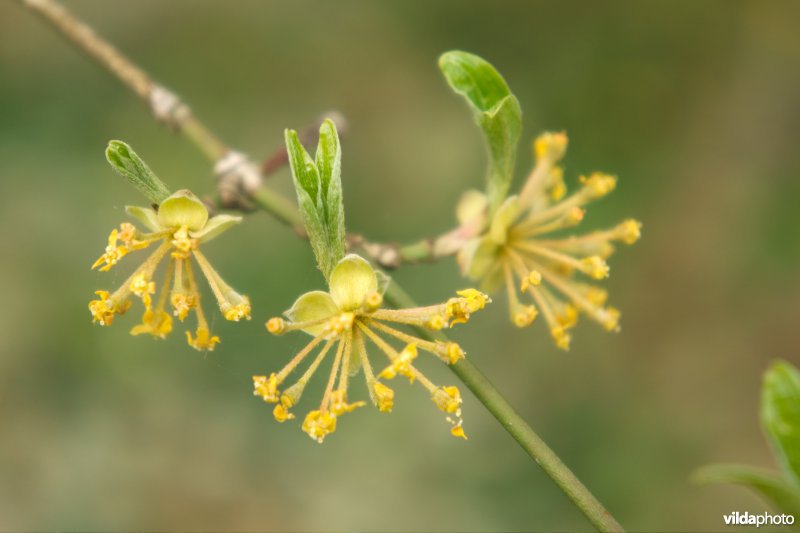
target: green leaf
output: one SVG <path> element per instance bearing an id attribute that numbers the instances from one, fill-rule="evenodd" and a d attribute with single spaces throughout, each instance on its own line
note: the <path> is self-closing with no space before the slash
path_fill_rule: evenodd
<path id="1" fill-rule="evenodd" d="M 320 126 L 320 140 L 317 148 L 316 159 L 312 159 L 300 142 L 297 133 L 293 130 L 286 130 L 285 137 L 293 179 L 298 198 L 298 203 L 319 268 L 327 280 L 335 265 L 345 256 L 345 233 L 341 178 L 341 149 L 335 126 L 329 118 Z"/>
<path id="2" fill-rule="evenodd" d="M 325 221 L 329 234 L 329 246 L 333 249 L 337 264 L 345 255 L 345 241 L 346 237 L 344 219 L 343 193 L 341 179 L 341 148 L 336 127 L 332 120 L 326 119 L 321 125 L 318 145 L 315 159 L 320 176 L 323 194 L 323 208 L 325 212 Z"/>
<path id="3" fill-rule="evenodd" d="M 150 169 L 128 144 L 117 140 L 111 140 L 108 145 L 105 152 L 107 160 L 116 171 L 124 177 L 155 204 L 159 204 L 172 194 L 167 187 Z"/>
<path id="4" fill-rule="evenodd" d="M 780 465 L 788 477 L 792 478 L 796 484 L 800 487 L 800 372 L 790 364 L 784 361 L 777 361 L 765 373 L 762 391 L 761 422 L 774 450 Z"/>
<path id="5" fill-rule="evenodd" d="M 713 484 L 722 483 L 746 486 L 760 495 L 782 512 L 791 514 L 795 516 L 800 516 L 800 489 L 793 484 L 781 478 L 774 473 L 746 466 L 718 464 L 704 467 L 696 471 L 693 477 L 694 481 L 701 484 Z"/>
<path id="6" fill-rule="evenodd" d="M 492 212 L 500 205 L 506 196 L 512 179 L 518 142 L 521 130 L 521 110 L 518 100 L 511 92 L 505 81 L 492 65 L 476 55 L 460 51 L 450 51 L 439 57 L 439 67 L 451 88 L 467 100 L 474 112 L 476 121 L 483 131 L 489 154 L 489 165 L 487 177 L 487 192 Z"/>

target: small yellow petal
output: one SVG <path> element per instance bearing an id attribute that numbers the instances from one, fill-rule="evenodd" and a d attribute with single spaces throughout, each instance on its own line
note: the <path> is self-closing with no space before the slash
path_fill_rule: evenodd
<path id="1" fill-rule="evenodd" d="M 265 376 L 253 376 L 254 391 L 254 395 L 259 396 L 266 402 L 271 403 L 276 403 L 279 401 L 278 382 L 276 373 L 272 373 L 269 377 Z"/>
<path id="2" fill-rule="evenodd" d="M 331 410 L 336 416 L 349 412 L 351 412 L 357 408 L 367 404 L 363 401 L 359 401 L 351 404 L 347 402 L 347 398 L 346 391 L 342 390 L 335 390 L 331 396 Z"/>
<path id="3" fill-rule="evenodd" d="M 586 194 L 592 199 L 597 199 L 602 197 L 613 191 L 616 186 L 617 178 L 613 176 L 599 172 L 594 172 L 589 177 L 581 176 L 580 180 L 584 187 L 585 194 Z"/>
<path id="4" fill-rule="evenodd" d="M 628 219 L 618 225 L 615 231 L 618 239 L 627 244 L 632 244 L 638 241 L 641 236 L 642 223 L 633 219 Z"/>
<path id="5" fill-rule="evenodd" d="M 512 319 L 515 325 L 520 328 L 526 327 L 533 323 L 538 314 L 537 309 L 532 305 L 528 305 L 518 304 L 515 309 L 512 315 Z"/>
<path id="6" fill-rule="evenodd" d="M 590 256 L 581 260 L 584 272 L 591 277 L 598 280 L 606 278 L 609 276 L 609 267 L 605 260 L 599 256 Z"/>
<path id="7" fill-rule="evenodd" d="M 196 336 L 194 339 L 189 331 L 186 332 L 188 344 L 199 351 L 213 351 L 215 347 L 220 341 L 219 336 L 211 336 L 209 330 L 204 327 L 198 327 L 196 331 Z"/>
<path id="8" fill-rule="evenodd" d="M 310 437 L 320 443 L 322 443 L 325 437 L 336 429 L 336 415 L 326 411 L 315 410 L 308 413 L 303 423 L 302 428 Z"/>
<path id="9" fill-rule="evenodd" d="M 463 400 L 457 387 L 453 386 L 449 386 L 447 387 L 440 387 L 435 390 L 432 399 L 437 406 L 443 411 L 449 413 L 458 413 Z"/>
<path id="10" fill-rule="evenodd" d="M 568 142 L 568 138 L 565 132 L 545 132 L 537 137 L 533 144 L 535 156 L 539 159 L 544 159 L 552 162 L 556 162 L 563 158 L 567 148 Z"/>
<path id="11" fill-rule="evenodd" d="M 393 407 L 394 392 L 392 389 L 380 382 L 375 381 L 372 388 L 379 412 L 391 412 Z"/>
<path id="12" fill-rule="evenodd" d="M 456 437 L 463 438 L 464 440 L 468 440 L 468 438 L 465 433 L 461 424 L 457 424 L 451 428 L 451 434 Z"/>
<path id="13" fill-rule="evenodd" d="M 273 411 L 273 415 L 276 420 L 281 423 L 296 417 L 291 413 L 286 406 L 280 403 L 275 406 Z"/>

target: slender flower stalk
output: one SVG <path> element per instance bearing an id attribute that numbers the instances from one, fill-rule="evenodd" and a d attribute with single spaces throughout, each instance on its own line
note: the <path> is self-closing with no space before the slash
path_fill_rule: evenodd
<path id="1" fill-rule="evenodd" d="M 219 215 L 209 219 L 207 207 L 188 190 L 181 190 L 165 199 L 156 210 L 146 207 L 129 206 L 125 209 L 151 231 L 143 232 L 130 223 L 125 223 L 110 233 L 106 250 L 91 267 L 106 272 L 131 252 L 159 243 L 157 247 L 117 290 L 112 293 L 104 290 L 95 291 L 99 299 L 89 302 L 89 308 L 94 322 L 109 327 L 117 315 L 123 314 L 130 308 L 132 296 L 141 299 L 144 307 L 142 323 L 131 329 L 132 336 L 146 333 L 156 338 L 165 338 L 172 330 L 174 315 L 182 322 L 193 309 L 197 320 L 195 335 L 186 332 L 188 344 L 198 350 L 212 350 L 220 340 L 218 336 L 212 335 L 201 305 L 201 297 L 191 259 L 195 259 L 210 286 L 222 313 L 227 320 L 238 321 L 243 318 L 250 319 L 250 303 L 248 297 L 238 293 L 223 280 L 200 250 L 200 246 L 241 221 L 241 216 Z M 161 288 L 154 303 L 153 297 L 156 293 L 155 271 L 169 255 Z M 172 314 L 166 309 L 169 302 Z"/>
<path id="2" fill-rule="evenodd" d="M 612 176 L 597 172 L 580 178 L 581 188 L 568 196 L 560 161 L 566 152 L 567 138 L 564 133 L 545 133 L 535 140 L 534 147 L 537 162 L 520 194 L 508 197 L 489 220 L 486 216 L 488 201 L 482 193 L 473 192 L 465 196 L 459 208 L 459 219 L 464 224 L 484 223 L 484 231 L 465 245 L 458 254 L 459 263 L 465 275 L 482 281 L 481 289 L 492 292 L 505 284 L 511 321 L 519 327 L 530 326 L 541 312 L 556 345 L 567 351 L 571 338 L 569 331 L 583 314 L 601 325 L 608 331 L 619 331 L 620 311 L 606 304 L 608 293 L 591 282 L 608 278 L 609 270 L 606 260 L 615 251 L 614 242 L 633 244 L 640 238 L 642 224 L 630 218 L 611 229 L 576 235 L 570 233 L 584 218 L 586 204 L 605 196 L 615 188 L 617 180 Z"/>
<path id="3" fill-rule="evenodd" d="M 296 417 L 290 410 L 298 403 L 306 385 L 328 354 L 333 353 L 333 363 L 319 408 L 311 411 L 305 417 L 302 428 L 310 437 L 321 443 L 327 435 L 334 431 L 340 416 L 366 404 L 364 401 L 348 402 L 349 379 L 362 369 L 371 401 L 382 412 L 391 412 L 394 402 L 394 391 L 384 383 L 400 376 L 421 384 L 438 408 L 446 413 L 452 435 L 466 439 L 461 410 L 462 397 L 456 386 L 437 386 L 417 368 L 415 363 L 420 351 L 428 352 L 451 366 L 464 358 L 464 352 L 456 343 L 422 339 L 397 329 L 387 323 L 410 325 L 435 331 L 468 321 L 471 314 L 483 308 L 489 301 L 488 297 L 473 289 L 459 290 L 458 295 L 441 304 L 395 310 L 382 308 L 383 295 L 387 282 L 363 258 L 352 254 L 340 260 L 330 275 L 330 292 L 314 291 L 302 295 L 286 313 L 288 321 L 277 316 L 266 323 L 268 331 L 277 335 L 299 330 L 313 337 L 278 373 L 253 376 L 254 394 L 275 405 L 273 415 L 279 423 Z M 386 357 L 388 363 L 380 370 L 374 369 L 367 352 L 367 345 L 373 346 Z M 306 370 L 291 386 L 283 387 L 288 377 L 310 357 L 312 361 Z M 383 338 L 405 345 L 399 349 Z M 318 350 L 316 357 L 310 355 Z"/>

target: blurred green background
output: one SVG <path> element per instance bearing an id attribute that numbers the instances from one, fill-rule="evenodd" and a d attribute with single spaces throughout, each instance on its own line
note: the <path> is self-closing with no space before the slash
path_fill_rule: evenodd
<path id="1" fill-rule="evenodd" d="M 449 92 L 436 67 L 437 55 L 453 47 L 472 51 L 495 63 L 521 101 L 525 124 L 517 174 L 520 180 L 531 165 L 530 140 L 543 129 L 568 131 L 567 177 L 600 169 L 620 175 L 619 190 L 589 210 L 586 227 L 605 227 L 630 216 L 644 221 L 644 239 L 612 257 L 608 289 L 623 314 L 623 331 L 611 336 L 588 322 L 577 330 L 572 350 L 563 354 L 551 344 L 542 323 L 520 331 L 507 322 L 504 298 L 453 334 L 478 365 L 626 527 L 635 530 L 721 529 L 722 515 L 734 511 L 764 512 L 766 506 L 742 488 L 694 486 L 688 479 L 694 468 L 711 462 L 732 461 L 774 467 L 757 421 L 760 375 L 773 357 L 799 362 L 800 156 L 800 5 L 792 2 L 280 2 L 140 2 L 70 1 L 68 6 L 164 84 L 178 92 L 231 145 L 263 158 L 281 144 L 284 127 L 301 128 L 326 109 L 338 109 L 349 119 L 343 162 L 348 228 L 378 240 L 408 241 L 450 228 L 459 191 L 481 185 L 485 156 L 465 103 Z M 213 318 L 223 344 L 205 355 L 188 348 L 179 330 L 163 343 L 127 335 L 139 312 L 121 318 L 112 328 L 93 327 L 86 306 L 94 290 L 119 285 L 136 260 L 105 274 L 89 271 L 111 228 L 124 220 L 123 205 L 144 201 L 109 169 L 102 152 L 111 137 L 129 141 L 169 185 L 211 192 L 210 166 L 190 143 L 158 126 L 129 92 L 18 3 L 0 2 L 0 292 L 0 529 L 475 530 L 587 529 L 588 523 L 468 392 L 464 403 L 468 443 L 455 440 L 421 388 L 398 385 L 395 413 L 358 410 L 320 447 L 291 423 L 280 426 L 251 391 L 250 375 L 278 369 L 305 340 L 300 336 L 269 338 L 262 321 L 286 309 L 299 293 L 324 286 L 307 245 L 262 212 L 208 246 L 207 254 L 227 279 L 252 297 L 255 320 L 239 325 Z M 422 303 L 436 302 L 464 285 L 452 260 L 398 270 L 393 275 Z M 421 366 L 442 383 L 456 379 L 433 359 Z M 285 169 L 271 178 L 275 188 L 292 194 Z"/>

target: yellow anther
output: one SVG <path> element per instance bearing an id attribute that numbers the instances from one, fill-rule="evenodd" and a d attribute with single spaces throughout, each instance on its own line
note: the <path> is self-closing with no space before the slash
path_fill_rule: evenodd
<path id="1" fill-rule="evenodd" d="M 549 191 L 550 197 L 553 202 L 557 202 L 563 198 L 566 194 L 567 190 L 563 177 L 563 168 L 559 166 L 551 168 L 550 177 L 550 189 Z"/>
<path id="2" fill-rule="evenodd" d="M 466 304 L 466 309 L 468 313 L 473 313 L 484 308 L 486 304 L 491 302 L 489 296 L 475 289 L 470 288 L 457 291 L 456 294 L 464 299 Z"/>
<path id="3" fill-rule="evenodd" d="M 115 300 L 109 297 L 109 291 L 99 290 L 95 292 L 101 299 L 90 301 L 88 306 L 93 318 L 93 322 L 98 323 L 103 326 L 110 326 L 113 322 L 115 315 L 122 314 L 130 307 L 130 302 L 126 301 L 121 304 L 117 304 Z"/>
<path id="4" fill-rule="evenodd" d="M 194 348 L 201 351 L 207 350 L 208 351 L 213 351 L 216 344 L 220 342 L 219 336 L 211 336 L 209 330 L 204 327 L 198 327 L 196 331 L 196 338 L 193 338 L 189 331 L 186 332 L 188 344 Z"/>
<path id="5" fill-rule="evenodd" d="M 464 440 L 468 440 L 468 438 L 465 433 L 463 429 L 463 427 L 461 423 L 458 424 L 453 426 L 450 431 L 452 435 L 456 437 L 463 438 Z"/>
<path id="6" fill-rule="evenodd" d="M 600 311 L 598 315 L 602 325 L 607 331 L 619 331 L 620 327 L 619 328 L 620 311 L 612 306 Z"/>
<path id="7" fill-rule="evenodd" d="M 130 334 L 137 335 L 144 333 L 148 333 L 153 336 L 164 339 L 172 330 L 172 317 L 162 309 L 153 310 L 149 308 L 145 310 L 142 320 L 142 324 L 138 325 L 131 329 Z"/>
<path id="8" fill-rule="evenodd" d="M 336 415 L 326 411 L 315 410 L 308 413 L 303 423 L 302 428 L 310 437 L 320 443 L 323 443 L 324 437 L 336 430 Z"/>
<path id="9" fill-rule="evenodd" d="M 457 343 L 452 342 L 448 342 L 441 345 L 441 350 L 440 354 L 444 356 L 443 357 L 444 361 L 450 364 L 454 364 L 461 360 L 465 358 L 465 354 L 463 350 Z"/>
<path id="10" fill-rule="evenodd" d="M 466 323 L 470 316 L 463 299 L 459 298 L 450 298 L 445 305 L 445 315 L 450 324 L 447 324 L 451 327 L 456 324 L 461 323 Z"/>
<path id="11" fill-rule="evenodd" d="M 417 378 L 412 365 L 412 361 L 419 355 L 415 344 L 408 344 L 394 360 L 393 362 L 380 373 L 380 377 L 387 379 L 392 379 L 399 374 L 408 378 L 411 384 Z"/>
<path id="12" fill-rule="evenodd" d="M 279 401 L 279 397 L 278 386 L 279 384 L 276 373 L 272 373 L 269 377 L 265 376 L 253 376 L 254 391 L 254 395 L 259 396 L 266 402 L 271 403 L 275 403 Z"/>
<path id="13" fill-rule="evenodd" d="M 587 257 L 581 260 L 584 272 L 591 277 L 598 280 L 606 278 L 609 276 L 609 268 L 606 262 L 599 256 L 598 255 Z"/>
<path id="14" fill-rule="evenodd" d="M 103 255 L 95 261 L 91 268 L 94 269 L 105 263 L 105 265 L 99 270 L 103 271 L 107 271 L 119 261 L 123 257 L 129 252 L 128 248 L 124 246 L 117 246 L 117 242 L 119 239 L 119 231 L 115 229 L 111 231 L 108 240 L 108 244 Z"/>
<path id="15" fill-rule="evenodd" d="M 578 310 L 575 306 L 570 304 L 565 304 L 562 311 L 556 317 L 557 322 L 564 328 L 567 329 L 571 328 L 575 326 L 577 322 L 579 314 L 578 315 Z"/>
<path id="16" fill-rule="evenodd" d="M 551 335 L 557 347 L 564 350 L 569 350 L 571 339 L 570 335 L 566 332 L 564 327 L 558 325 L 551 328 Z"/>
<path id="17" fill-rule="evenodd" d="M 155 293 L 156 287 L 154 282 L 150 281 L 148 277 L 143 272 L 134 277 L 130 284 L 130 288 L 132 293 L 141 299 L 146 309 L 150 309 L 151 305 L 151 299 L 150 295 Z"/>
<path id="18" fill-rule="evenodd" d="M 597 306 L 601 306 L 605 304 L 608 298 L 608 292 L 604 289 L 595 286 L 591 286 L 586 289 L 585 294 L 586 299 L 591 303 Z"/>
<path id="19" fill-rule="evenodd" d="M 227 321 L 239 321 L 243 318 L 250 320 L 251 307 L 250 306 L 249 301 L 245 301 L 236 305 L 230 305 L 224 306 L 224 315 Z"/>
<path id="20" fill-rule="evenodd" d="M 391 412 L 393 407 L 394 391 L 383 383 L 375 381 L 373 385 L 373 392 L 379 411 L 384 412 Z"/>
<path id="21" fill-rule="evenodd" d="M 610 175 L 598 172 L 594 172 L 589 177 L 581 176 L 580 180 L 584 187 L 585 193 L 592 199 L 598 199 L 613 191 L 616 185 L 617 178 Z"/>
<path id="22" fill-rule="evenodd" d="M 345 331 L 352 329 L 355 318 L 355 314 L 351 312 L 345 312 L 331 318 L 328 322 L 327 326 L 330 333 L 333 336 L 339 335 Z"/>
<path id="23" fill-rule="evenodd" d="M 638 241 L 641 236 L 642 223 L 633 219 L 627 219 L 616 227 L 615 231 L 617 238 L 626 244 L 632 244 Z"/>
<path id="24" fill-rule="evenodd" d="M 375 291 L 367 295 L 364 302 L 364 308 L 366 312 L 373 312 L 380 308 L 383 302 L 383 296 L 379 292 Z"/>
<path id="25" fill-rule="evenodd" d="M 189 235 L 187 226 L 182 226 L 173 234 L 172 243 L 174 250 L 172 253 L 172 257 L 180 259 L 185 259 L 189 258 L 191 251 L 197 248 L 197 240 L 189 237 Z"/>
<path id="26" fill-rule="evenodd" d="M 539 286 L 542 281 L 542 276 L 540 272 L 533 270 L 526 276 L 521 280 L 520 290 L 523 292 L 527 291 L 531 286 Z"/>
<path id="27" fill-rule="evenodd" d="M 197 302 L 195 296 L 193 295 L 181 292 L 173 292 L 170 297 L 170 301 L 173 309 L 173 315 L 179 318 L 181 322 L 185 319 L 191 309 L 196 307 Z"/>
<path id="28" fill-rule="evenodd" d="M 432 397 L 432 399 L 439 408 L 441 410 L 448 413 L 458 413 L 462 400 L 458 387 L 452 386 L 447 387 L 440 387 L 436 389 Z"/>
<path id="29" fill-rule="evenodd" d="M 576 225 L 582 221 L 585 215 L 585 210 L 582 208 L 576 206 L 569 209 L 566 214 L 564 221 L 569 225 Z"/>
<path id="30" fill-rule="evenodd" d="M 130 223 L 122 223 L 120 226 L 119 236 L 119 240 L 120 240 L 127 245 L 130 245 L 134 243 L 137 231 L 134 225 Z"/>
<path id="31" fill-rule="evenodd" d="M 529 326 L 534 321 L 538 314 L 537 309 L 532 305 L 525 305 L 519 304 L 514 311 L 512 318 L 515 325 L 521 328 Z"/>
<path id="32" fill-rule="evenodd" d="M 351 412 L 357 408 L 367 404 L 363 401 L 358 401 L 351 404 L 347 403 L 346 390 L 335 390 L 331 396 L 331 411 L 337 416 L 347 412 Z"/>
<path id="33" fill-rule="evenodd" d="M 273 415 L 276 420 L 281 423 L 291 419 L 295 419 L 295 415 L 289 411 L 287 407 L 283 403 L 278 403 L 273 410 Z"/>
<path id="34" fill-rule="evenodd" d="M 274 335 L 279 335 L 283 334 L 286 330 L 287 323 L 283 318 L 277 317 L 273 317 L 268 320 L 265 325 L 268 332 Z"/>
<path id="35" fill-rule="evenodd" d="M 564 157 L 568 143 L 568 139 L 566 133 L 562 132 L 552 133 L 554 132 L 545 132 L 537 137 L 534 142 L 534 153 L 538 159 L 545 159 L 551 162 L 556 162 Z"/>

